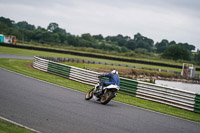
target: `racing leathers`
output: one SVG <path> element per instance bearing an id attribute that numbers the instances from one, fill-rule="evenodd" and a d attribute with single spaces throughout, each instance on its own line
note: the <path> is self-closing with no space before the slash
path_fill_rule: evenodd
<path id="1" fill-rule="evenodd" d="M 109 74 L 104 74 L 100 76 L 104 77 L 108 77 L 109 79 L 109 81 L 103 81 L 101 82 L 99 91 L 102 91 L 103 87 L 104 86 L 113 85 L 111 84 L 115 85 L 120 86 L 120 82 L 119 75 L 117 74 L 107 73 Z"/>

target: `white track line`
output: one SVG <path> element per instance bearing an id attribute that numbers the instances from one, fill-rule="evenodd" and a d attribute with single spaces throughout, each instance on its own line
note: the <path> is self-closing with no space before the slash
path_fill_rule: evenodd
<path id="1" fill-rule="evenodd" d="M 37 133 L 42 133 L 36 130 L 23 125 L 13 121 L 0 116 L 0 120 L 1 119 L 5 121 L 9 122 L 20 127 L 24 128 Z"/>

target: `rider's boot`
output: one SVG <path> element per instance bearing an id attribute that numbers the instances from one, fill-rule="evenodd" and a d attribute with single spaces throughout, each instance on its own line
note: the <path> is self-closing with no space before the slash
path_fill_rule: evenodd
<path id="1" fill-rule="evenodd" d="M 99 92 L 102 92 L 103 88 L 103 86 L 100 86 L 99 88 Z"/>
<path id="2" fill-rule="evenodd" d="M 104 85 L 103 82 L 101 82 L 99 90 L 99 92 L 102 92 L 103 90 Z"/>

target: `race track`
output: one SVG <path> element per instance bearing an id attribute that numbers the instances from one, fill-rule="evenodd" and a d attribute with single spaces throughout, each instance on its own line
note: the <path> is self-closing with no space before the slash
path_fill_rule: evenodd
<path id="1" fill-rule="evenodd" d="M 35 79 L 28 77 L 0 68 L 0 116 L 11 120 L 29 127 L 42 132 L 43 133 L 199 133 L 200 129 L 200 124 L 186 120 L 146 110 L 136 107 L 112 101 L 107 105 L 102 105 L 92 100 L 88 101 L 84 100 L 84 93 L 76 91 L 66 88 L 51 84 Z"/>
<path id="2" fill-rule="evenodd" d="M 7 58 L 20 59 L 24 59 L 33 60 L 34 58 L 35 57 L 27 56 L 16 55 L 4 54 L 0 54 L 0 58 Z"/>

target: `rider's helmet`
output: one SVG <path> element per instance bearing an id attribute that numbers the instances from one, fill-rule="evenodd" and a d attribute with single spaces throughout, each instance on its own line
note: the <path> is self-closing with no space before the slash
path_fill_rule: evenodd
<path id="1" fill-rule="evenodd" d="M 118 74 L 118 71 L 114 70 L 113 71 L 112 69 L 111 74 Z"/>

